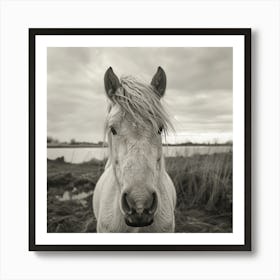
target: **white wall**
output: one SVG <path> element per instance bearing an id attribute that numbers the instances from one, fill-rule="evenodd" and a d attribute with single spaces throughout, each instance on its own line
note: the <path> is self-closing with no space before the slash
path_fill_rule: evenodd
<path id="1" fill-rule="evenodd" d="M 1 279 L 186 279 L 280 279 L 279 265 L 280 261 L 279 250 L 280 223 L 279 214 L 279 83 L 279 18 L 280 8 L 279 1 L 197 1 L 179 2 L 156 1 L 128 2 L 60 1 L 1 1 L 1 165 L 1 191 L 0 195 L 1 223 L 1 261 L 0 273 Z M 253 61 L 252 65 L 253 83 L 252 95 L 253 115 L 253 182 L 252 186 L 253 196 L 253 252 L 147 252 L 113 252 L 45 252 L 37 253 L 28 251 L 28 27 L 186 27 L 200 27 L 205 28 L 216 27 L 251 27 L 253 31 Z"/>

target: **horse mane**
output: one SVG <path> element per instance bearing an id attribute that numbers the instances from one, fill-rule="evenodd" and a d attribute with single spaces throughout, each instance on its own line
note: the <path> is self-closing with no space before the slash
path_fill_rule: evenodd
<path id="1" fill-rule="evenodd" d="M 131 76 L 125 76 L 120 79 L 120 87 L 112 97 L 112 102 L 118 104 L 125 113 L 132 121 L 134 123 L 137 125 L 145 128 L 149 122 L 154 133 L 158 133 L 161 128 L 165 136 L 169 130 L 174 130 L 173 126 L 168 115 L 161 102 L 158 94 L 152 86 L 144 83 L 137 79 Z M 108 124 L 104 124 L 107 131 L 108 129 Z"/>

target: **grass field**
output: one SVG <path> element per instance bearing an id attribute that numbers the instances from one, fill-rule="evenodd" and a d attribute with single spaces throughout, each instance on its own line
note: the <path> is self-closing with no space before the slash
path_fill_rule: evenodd
<path id="1" fill-rule="evenodd" d="M 175 212 L 176 225 L 175 232 L 232 232 L 232 152 L 228 153 L 207 155 L 197 155 L 190 157 L 178 157 L 166 158 L 166 168 L 175 185 L 177 193 L 177 204 Z M 92 160 L 92 161 L 80 164 L 73 164 L 64 162 L 62 158 L 52 161 L 48 159 L 47 206 L 47 228 L 48 232 L 96 232 L 96 222 L 93 215 L 92 208 L 92 194 L 97 181 L 104 169 L 105 161 Z"/>

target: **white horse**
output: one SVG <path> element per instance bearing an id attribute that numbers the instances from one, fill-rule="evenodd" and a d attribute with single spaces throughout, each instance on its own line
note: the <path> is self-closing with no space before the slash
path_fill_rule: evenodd
<path id="1" fill-rule="evenodd" d="M 174 232 L 175 225 L 174 212 L 176 201 L 176 193 L 173 183 L 165 169 L 161 134 L 166 132 L 168 127 L 172 126 L 166 113 L 159 99 L 164 95 L 166 86 L 166 74 L 160 66 L 150 85 L 145 84 L 130 76 L 118 80 L 111 67 L 106 71 L 104 79 L 106 92 L 109 99 L 109 106 L 106 124 L 106 132 L 108 136 L 109 150 L 109 157 L 104 172 L 96 185 L 93 198 L 93 208 L 97 223 L 97 232 Z"/>

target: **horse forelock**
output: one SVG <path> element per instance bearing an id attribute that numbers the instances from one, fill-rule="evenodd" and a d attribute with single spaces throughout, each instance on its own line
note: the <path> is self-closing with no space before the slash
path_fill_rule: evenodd
<path id="1" fill-rule="evenodd" d="M 112 97 L 112 102 L 119 105 L 121 109 L 132 121 L 134 123 L 140 126 L 145 127 L 149 124 L 153 132 L 157 133 L 160 128 L 166 135 L 169 130 L 173 130 L 173 127 L 169 117 L 153 87 L 144 83 L 137 79 L 131 76 L 121 77 L 120 82 L 121 86 Z M 113 105 L 109 105 L 108 111 L 109 113 Z M 108 129 L 108 124 L 106 126 Z"/>

